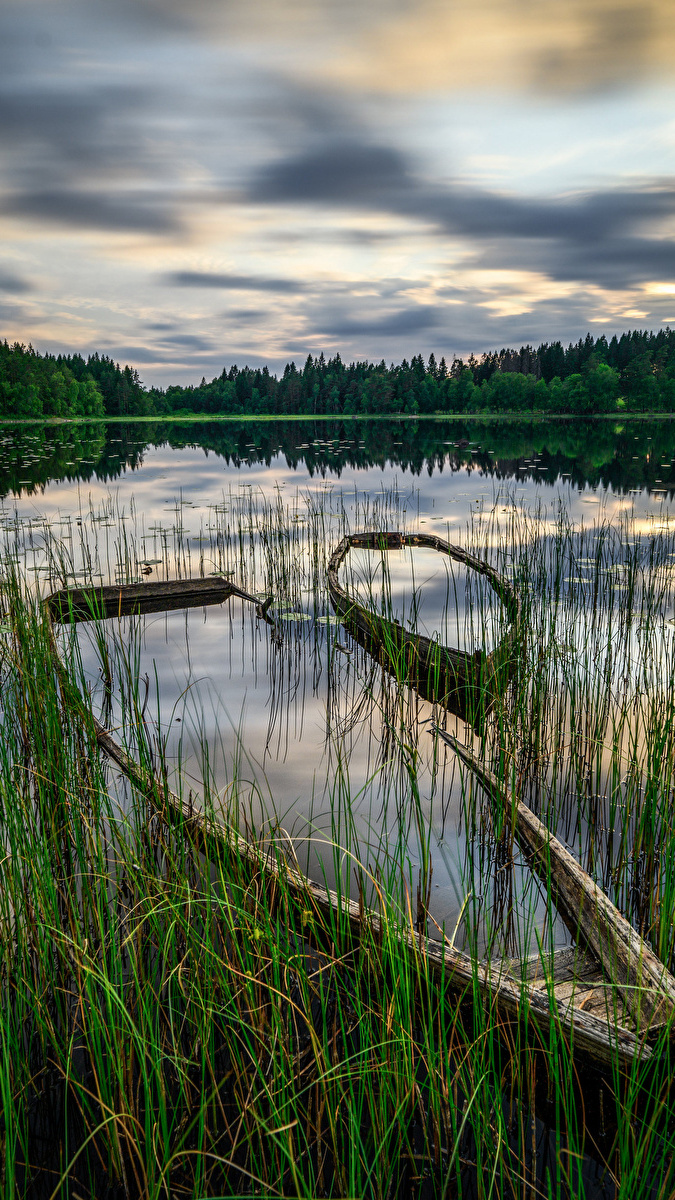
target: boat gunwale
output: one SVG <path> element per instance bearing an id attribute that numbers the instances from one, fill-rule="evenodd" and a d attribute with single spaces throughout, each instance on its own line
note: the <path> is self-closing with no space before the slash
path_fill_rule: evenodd
<path id="1" fill-rule="evenodd" d="M 366 531 L 347 535 L 342 538 L 329 559 L 327 575 L 330 598 L 337 613 L 352 635 L 371 655 L 378 650 L 381 665 L 397 678 L 399 673 L 392 660 L 391 647 L 408 655 L 406 666 L 414 687 L 424 698 L 453 712 L 481 732 L 486 717 L 499 697 L 503 695 L 523 652 L 522 605 L 517 590 L 487 561 L 435 535 L 416 533 Z M 488 654 L 481 648 L 473 653 L 449 646 L 420 634 L 405 630 L 398 622 L 373 612 L 350 595 L 338 578 L 338 572 L 351 549 L 396 550 L 407 548 L 429 548 L 458 562 L 486 578 L 504 606 L 509 627 L 497 646 Z"/>

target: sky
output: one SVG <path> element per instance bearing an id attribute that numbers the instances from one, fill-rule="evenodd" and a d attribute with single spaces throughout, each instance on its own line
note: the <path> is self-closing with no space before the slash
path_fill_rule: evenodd
<path id="1" fill-rule="evenodd" d="M 41 352 L 102 352 L 137 367 L 146 385 L 198 382 L 235 363 L 279 367 L 312 353 L 397 362 L 416 354 L 451 357 L 511 346 L 675 324 L 675 5 L 669 0 L 172 0 L 0 0 L 0 336 L 34 345 Z"/>

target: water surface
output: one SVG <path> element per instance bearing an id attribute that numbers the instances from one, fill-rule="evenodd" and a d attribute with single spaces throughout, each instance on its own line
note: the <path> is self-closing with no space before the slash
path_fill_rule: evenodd
<path id="1" fill-rule="evenodd" d="M 675 430 L 671 423 L 390 421 L 230 422 L 4 426 L 0 443 L 1 520 L 6 538 L 41 591 L 85 581 L 123 582 L 223 574 L 259 596 L 273 595 L 274 625 L 259 620 L 252 606 L 235 598 L 218 607 L 107 622 L 114 677 L 111 701 L 93 629 L 76 630 L 95 703 L 113 726 L 121 720 L 120 696 L 136 680 L 144 719 L 173 772 L 173 783 L 201 796 L 205 776 L 223 804 L 260 832 L 281 829 L 304 867 L 330 882 L 398 878 L 400 904 L 420 886 L 430 889 L 430 911 L 438 926 L 465 938 L 469 913 L 480 948 L 488 946 L 505 876 L 490 857 L 490 836 L 465 777 L 430 732 L 436 718 L 479 751 L 481 742 L 463 722 L 438 712 L 383 672 L 334 618 L 326 590 L 325 565 L 341 536 L 361 529 L 420 530 L 471 548 L 536 596 L 540 611 L 556 598 L 548 635 L 555 638 L 561 695 L 571 660 L 590 649 L 584 677 L 592 694 L 594 671 L 602 675 L 608 656 L 597 654 L 623 596 L 637 604 L 650 545 L 669 534 L 675 490 Z M 429 550 L 351 553 L 342 578 L 366 602 L 446 645 L 491 649 L 505 632 L 503 609 L 486 582 Z M 537 884 L 517 860 L 508 872 L 509 938 L 521 948 L 532 943 L 538 929 L 560 944 L 568 936 L 558 923 L 548 924 Z M 657 609 L 666 652 L 673 609 L 667 558 L 661 557 Z M 632 628 L 621 657 L 611 663 L 618 676 L 644 647 Z M 588 835 L 586 816 L 559 828 L 572 847 Z M 670 662 L 662 648 L 656 658 L 656 684 Z M 569 545 L 556 549 L 563 514 Z M 557 769 L 546 765 L 550 786 Z"/>

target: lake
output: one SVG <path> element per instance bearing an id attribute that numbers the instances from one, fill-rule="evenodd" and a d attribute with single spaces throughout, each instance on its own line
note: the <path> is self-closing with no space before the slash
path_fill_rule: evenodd
<path id="1" fill-rule="evenodd" d="M 671 421 L 457 421 L 392 419 L 378 420 L 156 422 L 3 426 L 0 430 L 0 519 L 6 544 L 40 593 L 89 581 L 108 583 L 223 575 L 261 599 L 272 596 L 272 624 L 259 619 L 252 605 L 234 597 L 223 605 L 106 622 L 108 681 L 95 631 L 85 624 L 63 634 L 81 653 L 95 708 L 114 728 L 124 724 L 125 704 L 134 697 L 173 786 L 200 798 L 206 785 L 225 812 L 261 837 L 274 830 L 313 877 L 374 894 L 383 879 L 403 910 L 420 886 L 428 894 L 432 928 L 484 953 L 526 953 L 541 937 L 558 946 L 569 938 L 517 854 L 507 860 L 485 802 L 431 731 L 436 719 L 478 751 L 509 752 L 529 803 L 550 814 L 558 833 L 633 920 L 651 922 L 655 898 L 631 849 L 643 816 L 649 735 L 673 686 L 675 427 Z M 349 635 L 332 613 L 324 575 L 328 557 L 344 534 L 363 529 L 432 533 L 486 558 L 516 585 L 527 602 L 526 707 L 497 711 L 484 738 L 393 680 Z M 448 646 L 490 650 L 506 632 L 503 607 L 486 583 L 432 550 L 351 552 L 342 579 L 363 602 Z"/>

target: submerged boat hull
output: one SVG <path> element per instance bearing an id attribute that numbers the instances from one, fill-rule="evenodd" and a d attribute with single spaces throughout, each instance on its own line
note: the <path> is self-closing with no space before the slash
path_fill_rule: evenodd
<path id="1" fill-rule="evenodd" d="M 516 592 L 502 576 L 486 563 L 462 549 L 432 535 L 366 532 L 346 536 L 337 546 L 328 563 L 328 587 L 334 609 L 350 634 L 399 681 L 414 688 L 422 698 L 439 705 L 479 729 L 498 698 L 503 695 L 521 656 L 520 604 Z M 406 630 L 396 621 L 371 611 L 351 596 L 339 580 L 339 570 L 352 548 L 386 551 L 399 550 L 407 547 L 430 548 L 485 577 L 504 605 L 509 629 L 491 654 L 480 650 L 472 654 L 445 646 L 420 634 Z"/>

